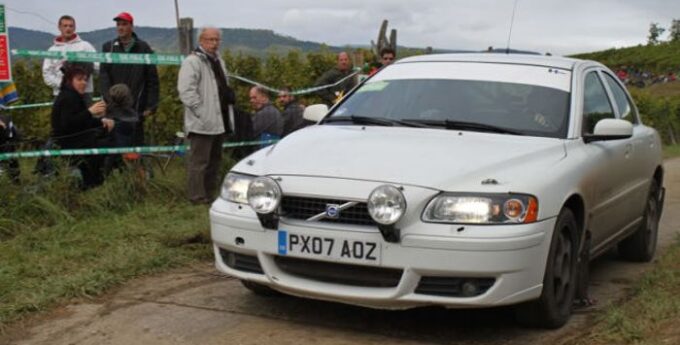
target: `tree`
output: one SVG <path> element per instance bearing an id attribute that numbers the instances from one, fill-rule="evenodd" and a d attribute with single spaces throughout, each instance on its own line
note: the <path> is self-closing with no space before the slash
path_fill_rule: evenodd
<path id="1" fill-rule="evenodd" d="M 680 42 L 680 20 L 676 19 L 675 18 L 672 22 L 670 30 L 670 41 L 673 42 Z"/>
<path id="2" fill-rule="evenodd" d="M 666 29 L 662 27 L 657 23 L 651 23 L 650 26 L 649 30 L 648 43 L 650 45 L 655 45 L 659 43 L 659 39 L 660 37 Z"/>

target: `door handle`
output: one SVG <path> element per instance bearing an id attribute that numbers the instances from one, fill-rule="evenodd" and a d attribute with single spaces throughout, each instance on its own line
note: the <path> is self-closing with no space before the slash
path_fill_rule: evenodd
<path id="1" fill-rule="evenodd" d="M 630 156 L 632 149 L 632 144 L 626 144 L 625 149 L 624 155 L 626 159 L 630 158 Z"/>

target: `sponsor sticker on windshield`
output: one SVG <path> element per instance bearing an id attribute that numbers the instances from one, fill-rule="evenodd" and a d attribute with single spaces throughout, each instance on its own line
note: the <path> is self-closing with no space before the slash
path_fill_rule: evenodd
<path id="1" fill-rule="evenodd" d="M 357 89 L 357 93 L 368 92 L 382 91 L 385 87 L 387 87 L 389 83 L 386 81 L 379 81 L 377 82 L 367 83 L 358 90 Z"/>

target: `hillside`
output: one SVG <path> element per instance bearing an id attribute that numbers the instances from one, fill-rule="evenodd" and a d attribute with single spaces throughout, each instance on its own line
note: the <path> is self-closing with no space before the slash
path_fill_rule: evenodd
<path id="1" fill-rule="evenodd" d="M 260 55 L 268 50 L 273 49 L 284 52 L 292 49 L 296 49 L 306 52 L 320 49 L 324 44 L 315 42 L 298 40 L 292 37 L 278 34 L 271 30 L 227 28 L 222 30 L 223 40 L 222 47 L 233 51 L 240 51 L 254 55 Z M 50 47 L 54 36 L 50 33 L 14 27 L 9 27 L 11 49 L 25 49 L 44 50 Z M 177 31 L 173 28 L 136 27 L 135 31 L 141 38 L 145 40 L 158 52 L 172 53 L 178 51 Z M 107 41 L 115 37 L 116 33 L 114 28 L 110 28 L 80 33 L 81 37 L 91 43 L 98 49 Z M 331 51 L 342 49 L 338 47 L 329 47 Z"/>
<path id="2" fill-rule="evenodd" d="M 317 51 L 324 48 L 337 53 L 346 47 L 332 46 L 321 43 L 301 40 L 288 36 L 279 34 L 271 30 L 260 29 L 222 28 L 222 48 L 236 53 L 241 52 L 247 55 L 262 57 L 269 51 L 273 51 L 284 54 L 291 50 L 299 50 L 303 52 Z M 54 35 L 50 33 L 9 26 L 10 44 L 12 49 L 47 50 L 52 44 Z M 143 39 L 149 43 L 156 52 L 163 53 L 178 53 L 177 29 L 172 28 L 142 27 L 136 27 L 135 32 Z M 80 32 L 81 37 L 91 43 L 99 50 L 106 41 L 113 39 L 116 35 L 115 28 L 102 29 L 88 32 Z M 399 56 L 408 56 L 422 53 L 426 49 L 399 46 Z M 434 49 L 434 53 L 453 53 L 470 51 L 443 49 Z M 359 48 L 370 49 L 370 46 L 356 45 L 347 45 L 352 48 Z"/>
<path id="3" fill-rule="evenodd" d="M 655 84 L 648 87 L 646 89 L 650 94 L 656 97 L 680 97 L 680 82 L 676 82 Z"/>
<path id="4" fill-rule="evenodd" d="M 596 60 L 614 69 L 624 66 L 633 66 L 638 69 L 655 73 L 665 73 L 671 71 L 677 72 L 680 71 L 680 42 L 671 43 L 669 42 L 664 42 L 660 44 L 651 46 L 647 45 L 640 45 L 633 47 L 614 49 L 575 55 L 573 57 L 584 59 Z"/>

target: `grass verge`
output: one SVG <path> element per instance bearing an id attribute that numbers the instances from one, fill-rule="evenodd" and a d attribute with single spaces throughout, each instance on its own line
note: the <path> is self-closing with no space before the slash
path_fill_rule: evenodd
<path id="1" fill-rule="evenodd" d="M 598 316 L 595 325 L 575 341 L 569 343 L 576 345 L 633 344 L 680 344 L 680 297 L 680 237 L 675 244 L 668 249 L 655 266 L 653 270 L 645 274 L 644 278 L 638 282 L 632 291 L 632 297 L 624 303 L 611 306 Z"/>
<path id="2" fill-rule="evenodd" d="M 45 310 L 74 298 L 95 296 L 134 277 L 150 273 L 155 273 L 210 258 L 208 206 L 191 206 L 184 198 L 184 169 L 179 161 L 166 171 L 156 171 L 156 176 L 149 180 L 144 179 L 132 169 L 112 175 L 103 186 L 83 193 L 73 187 L 73 177 L 65 171 L 47 181 L 25 174 L 21 185 L 17 186 L 0 180 L 0 208 L 0 333 L 11 323 L 29 314 Z"/>
<path id="3" fill-rule="evenodd" d="M 666 159 L 672 158 L 680 156 L 680 145 L 668 145 L 663 147 L 663 158 Z"/>

